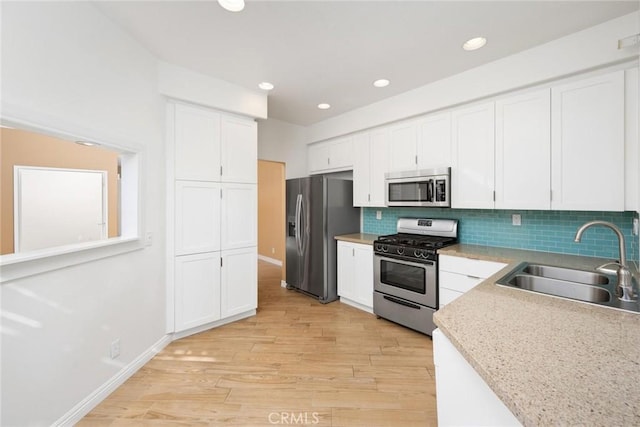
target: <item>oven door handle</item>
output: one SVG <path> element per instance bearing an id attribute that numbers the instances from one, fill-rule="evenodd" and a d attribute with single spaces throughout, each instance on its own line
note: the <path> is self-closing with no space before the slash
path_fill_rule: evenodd
<path id="1" fill-rule="evenodd" d="M 383 298 L 391 302 L 411 308 L 420 310 L 421 308 L 419 305 L 415 304 L 396 298 L 386 295 L 384 295 Z"/>

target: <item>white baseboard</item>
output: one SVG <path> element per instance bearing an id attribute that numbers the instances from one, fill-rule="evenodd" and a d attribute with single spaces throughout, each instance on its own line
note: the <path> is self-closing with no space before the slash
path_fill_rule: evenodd
<path id="1" fill-rule="evenodd" d="M 174 341 L 194 334 L 227 324 L 233 322 L 249 317 L 253 316 L 257 313 L 255 309 L 229 317 L 223 319 L 218 321 L 212 322 L 183 331 L 177 332 L 173 334 L 173 339 Z"/>
<path id="2" fill-rule="evenodd" d="M 282 261 L 280 260 L 275 259 L 267 257 L 263 255 L 258 255 L 258 259 L 262 260 L 275 265 L 282 266 Z"/>
<path id="3" fill-rule="evenodd" d="M 373 308 L 343 297 L 340 297 L 340 302 L 349 305 L 353 307 L 369 313 L 373 314 Z"/>
<path id="4" fill-rule="evenodd" d="M 93 409 L 149 361 L 172 341 L 171 335 L 165 335 L 159 340 L 130 363 L 124 367 L 115 375 L 92 393 L 76 405 L 52 425 L 56 426 L 73 426 L 78 422 Z"/>

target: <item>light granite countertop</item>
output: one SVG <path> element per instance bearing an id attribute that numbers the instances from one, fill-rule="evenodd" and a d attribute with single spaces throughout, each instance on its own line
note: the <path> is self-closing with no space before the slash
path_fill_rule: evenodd
<path id="1" fill-rule="evenodd" d="M 499 286 L 494 283 L 522 261 L 527 261 L 585 269 L 592 269 L 610 260 L 596 258 L 459 244 L 439 250 L 439 254 L 505 262 L 509 265 L 436 313 L 434 319 L 437 325 L 504 403 L 525 426 L 574 425 L 630 426 L 640 424 L 640 314 Z M 638 279 L 638 269 L 633 265 L 633 273 Z"/>
<path id="2" fill-rule="evenodd" d="M 364 244 L 373 245 L 374 240 L 378 239 L 378 234 L 360 233 L 351 234 L 335 236 L 335 240 L 347 241 L 348 242 Z"/>

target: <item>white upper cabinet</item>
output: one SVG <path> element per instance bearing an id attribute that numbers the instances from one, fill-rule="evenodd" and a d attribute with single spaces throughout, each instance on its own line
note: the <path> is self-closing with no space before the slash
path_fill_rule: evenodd
<path id="1" fill-rule="evenodd" d="M 623 70 L 558 86 L 552 88 L 552 208 L 556 210 L 591 210 L 620 211 L 624 209 L 624 72 Z"/>
<path id="2" fill-rule="evenodd" d="M 257 245 L 257 186 L 250 184 L 231 183 L 222 185 L 222 194 L 221 213 L 222 217 L 221 226 L 221 246 L 223 250 L 238 248 L 243 248 Z"/>
<path id="3" fill-rule="evenodd" d="M 313 144 L 308 146 L 308 168 L 310 174 L 317 173 L 321 173 L 329 171 L 337 171 L 353 169 L 354 157 L 353 148 L 354 140 L 353 136 L 348 136 L 329 141 Z"/>
<path id="4" fill-rule="evenodd" d="M 414 170 L 418 167 L 418 122 L 414 120 L 397 124 L 389 127 L 389 171 L 392 172 Z"/>
<path id="5" fill-rule="evenodd" d="M 418 167 L 421 169 L 429 168 L 450 167 L 452 163 L 451 156 L 451 112 L 446 112 L 427 116 L 418 122 L 419 137 L 418 140 Z"/>
<path id="6" fill-rule="evenodd" d="M 227 115 L 195 106 L 190 106 L 182 104 L 173 104 L 174 112 L 173 128 L 175 143 L 175 179 L 180 180 L 237 182 L 257 183 L 257 123 L 251 119 Z"/>
<path id="7" fill-rule="evenodd" d="M 221 121 L 221 181 L 228 182 L 257 183 L 257 124 L 255 120 L 231 116 L 222 116 Z"/>
<path id="8" fill-rule="evenodd" d="M 452 112 L 452 190 L 452 208 L 493 208 L 494 204 L 494 103 L 490 102 L 456 110 Z"/>
<path id="9" fill-rule="evenodd" d="M 215 112 L 194 106 L 189 106 L 182 104 L 173 104 L 174 117 L 173 126 L 175 145 L 175 179 L 187 180 L 220 181 L 220 114 Z"/>
<path id="10" fill-rule="evenodd" d="M 551 165 L 550 119 L 551 121 L 550 90 L 544 89 L 507 98 L 496 101 L 496 145 L 495 186 L 496 194 L 495 209 L 524 209 L 541 210 L 550 209 Z"/>
<path id="11" fill-rule="evenodd" d="M 216 183 L 195 181 L 177 181 L 175 191 L 176 196 L 175 223 L 175 255 L 181 255 L 220 250 L 220 225 L 221 189 L 220 184 Z"/>
<path id="12" fill-rule="evenodd" d="M 358 134 L 354 136 L 354 152 L 355 152 L 353 169 L 354 201 L 354 206 L 358 206 L 381 207 L 385 206 L 384 194 L 384 184 L 385 174 L 387 170 L 389 138 L 387 128 L 382 128 Z"/>
<path id="13" fill-rule="evenodd" d="M 354 135 L 354 152 L 358 154 L 354 156 L 353 173 L 353 206 L 368 206 L 370 197 L 370 176 L 371 172 L 370 149 L 370 132 L 365 132 Z"/>

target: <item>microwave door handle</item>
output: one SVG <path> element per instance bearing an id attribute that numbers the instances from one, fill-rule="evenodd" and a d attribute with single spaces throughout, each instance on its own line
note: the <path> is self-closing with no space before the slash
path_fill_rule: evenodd
<path id="1" fill-rule="evenodd" d="M 434 181 L 433 179 L 429 179 L 427 183 L 427 201 L 429 202 L 433 202 L 434 200 Z"/>

